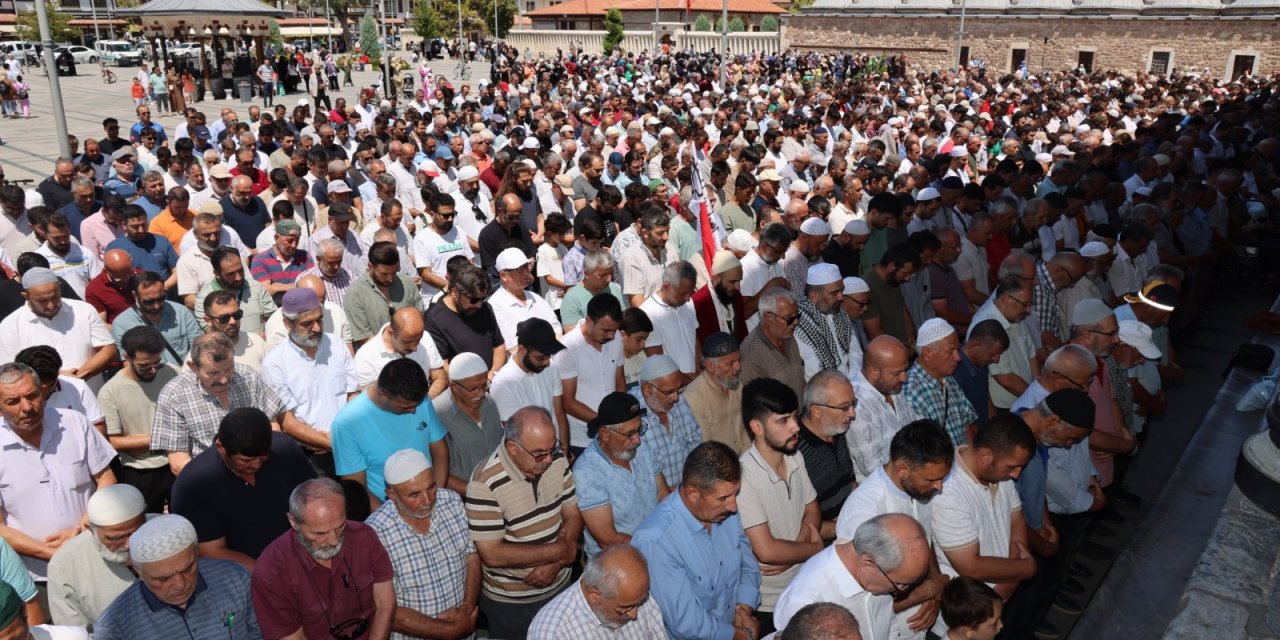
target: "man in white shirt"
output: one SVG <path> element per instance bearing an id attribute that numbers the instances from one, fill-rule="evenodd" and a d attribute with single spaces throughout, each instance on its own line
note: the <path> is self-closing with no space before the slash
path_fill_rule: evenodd
<path id="1" fill-rule="evenodd" d="M 919 417 L 901 393 L 906 380 L 909 364 L 907 348 L 893 336 L 880 336 L 868 343 L 862 367 L 852 378 L 857 400 L 857 416 L 846 436 L 856 478 L 860 482 L 874 474 L 876 470 L 888 460 L 892 438 L 901 428 Z"/>
<path id="2" fill-rule="evenodd" d="M 23 295 L 27 303 L 13 312 L 0 323 L 0 362 L 12 362 L 19 351 L 29 346 L 53 345 L 64 362 L 62 366 L 78 379 L 84 380 L 94 392 L 101 387 L 102 381 L 98 374 L 116 358 L 117 350 L 109 331 L 96 310 L 87 303 L 76 300 L 64 300 L 61 295 L 59 278 L 50 270 L 40 267 L 29 269 L 22 277 Z"/>
<path id="3" fill-rule="evenodd" d="M 490 297 L 489 301 L 508 350 L 515 351 L 517 344 L 517 325 L 530 318 L 539 318 L 545 320 L 552 326 L 557 337 L 564 334 L 558 318 L 544 298 L 527 289 L 533 281 L 531 262 L 521 249 L 510 247 L 500 252 L 495 261 L 495 269 L 499 275 L 501 285 Z"/>
<path id="4" fill-rule="evenodd" d="M 758 245 L 741 258 L 743 277 L 740 288 L 743 299 L 748 331 L 753 330 L 759 320 L 756 316 L 757 300 L 761 292 L 775 286 L 791 289 L 783 273 L 781 261 L 790 244 L 790 233 L 783 223 L 774 223 L 767 226 L 761 233 Z"/>
<path id="5" fill-rule="evenodd" d="M 972 445 L 958 447 L 953 470 L 944 483 L 943 491 L 931 502 L 931 529 L 941 570 L 949 576 L 962 575 L 986 582 L 1007 599 L 1022 581 L 1032 577 L 1038 568 L 1027 544 L 1027 528 L 1014 482 L 1036 451 L 1035 437 L 1022 419 L 1011 414 L 1002 414 L 992 418 L 976 432 Z"/>
<path id="6" fill-rule="evenodd" d="M 778 599 L 773 618 L 774 626 L 784 629 L 798 610 L 813 602 L 834 602 L 849 610 L 857 620 L 863 639 L 879 640 L 888 639 L 893 619 L 893 603 L 907 588 L 927 575 L 930 559 L 928 542 L 920 524 L 908 515 L 894 513 L 875 516 L 858 527 L 851 539 L 840 539 L 807 561 Z M 890 561 L 894 558 L 901 559 L 895 564 Z"/>
<path id="7" fill-rule="evenodd" d="M 803 298 L 799 299 L 798 310 L 800 314 L 795 337 L 804 366 L 806 381 L 824 369 L 836 369 L 851 377 L 858 371 L 862 363 L 862 351 L 857 332 L 853 322 L 842 308 L 844 285 L 839 269 L 835 264 L 819 263 L 808 268 Z"/>
<path id="8" fill-rule="evenodd" d="M 587 304 L 586 313 L 577 330 L 568 332 L 563 339 L 565 350 L 556 355 L 554 362 L 559 372 L 563 395 L 563 405 L 568 418 L 570 437 L 567 445 L 572 453 L 591 444 L 587 431 L 587 423 L 595 418 L 600 403 L 611 391 L 625 392 L 626 386 L 623 370 L 623 357 L 622 340 L 615 339 L 623 317 L 621 304 L 615 296 L 606 291 L 593 297 Z"/>
<path id="9" fill-rule="evenodd" d="M 46 241 L 36 251 L 48 260 L 51 270 L 68 283 L 81 299 L 85 299 L 85 291 L 88 283 L 102 271 L 103 267 L 99 259 L 90 252 L 83 249 L 79 243 L 73 242 L 69 223 L 63 214 L 55 212 L 46 218 Z"/>
<path id="10" fill-rule="evenodd" d="M 491 394 L 497 403 L 501 420 L 505 421 L 522 408 L 530 406 L 538 406 L 548 411 L 555 419 L 559 443 L 570 442 L 570 434 L 563 402 L 563 389 L 558 369 L 551 358 L 565 349 L 550 323 L 540 318 L 530 318 L 519 323 L 515 332 L 517 336 L 517 348 L 493 379 Z"/>
<path id="11" fill-rule="evenodd" d="M 927 541 L 932 545 L 930 501 L 942 490 L 944 481 L 951 470 L 955 452 L 950 438 L 937 422 L 930 420 L 918 420 L 903 427 L 892 439 L 888 462 L 862 481 L 846 501 L 837 519 L 836 539 L 850 539 L 863 523 L 879 515 L 893 513 L 910 515 L 921 524 Z M 930 569 L 927 578 L 909 591 L 907 597 L 894 603 L 896 637 L 923 639 L 925 632 L 933 626 L 939 611 L 941 593 L 948 579 L 941 574 L 931 546 L 928 553 Z"/>
<path id="12" fill-rule="evenodd" d="M 663 270 L 661 287 L 639 307 L 649 318 L 654 328 L 645 345 L 645 351 L 649 356 L 664 354 L 672 358 L 678 366 L 683 377 L 682 387 L 692 381 L 697 373 L 694 349 L 696 343 L 697 319 L 694 307 L 690 300 L 695 288 L 696 272 L 693 266 L 686 261 L 678 260 L 667 265 Z"/>
<path id="13" fill-rule="evenodd" d="M 391 315 L 390 322 L 384 325 L 357 350 L 354 361 L 358 388 L 363 390 L 375 382 L 387 362 L 403 358 L 411 359 L 419 364 L 430 380 L 429 397 L 433 398 L 442 393 L 448 384 L 444 372 L 444 363 L 433 340 L 424 340 L 425 326 L 422 315 L 415 307 L 404 307 Z"/>
<path id="14" fill-rule="evenodd" d="M 414 264 L 420 279 L 420 289 L 423 300 L 428 301 L 447 285 L 447 264 L 449 259 L 460 254 L 474 260 L 474 254 L 468 238 L 455 223 L 458 212 L 454 196 L 440 194 L 432 198 L 429 204 L 431 215 L 430 223 L 418 231 L 412 243 Z"/>
<path id="15" fill-rule="evenodd" d="M 994 229 L 994 223 L 990 215 L 984 212 L 978 212 L 971 219 L 966 232 L 962 235 L 961 248 L 958 259 L 952 267 L 968 301 L 976 308 L 984 304 L 990 294 L 989 274 L 990 268 L 985 248 L 992 237 Z"/>

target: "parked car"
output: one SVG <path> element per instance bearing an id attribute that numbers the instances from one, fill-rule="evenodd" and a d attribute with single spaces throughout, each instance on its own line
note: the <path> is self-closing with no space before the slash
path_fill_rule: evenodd
<path id="1" fill-rule="evenodd" d="M 64 51 L 70 53 L 73 59 L 76 64 L 88 64 L 97 63 L 101 56 L 96 50 L 80 45 L 73 45 L 69 46 L 63 46 L 55 48 L 55 55 L 61 55 Z"/>
<path id="2" fill-rule="evenodd" d="M 143 55 L 130 43 L 122 41 L 115 41 L 103 40 L 95 43 L 95 48 L 100 54 L 102 59 L 107 65 L 122 66 L 140 66 L 143 62 Z"/>

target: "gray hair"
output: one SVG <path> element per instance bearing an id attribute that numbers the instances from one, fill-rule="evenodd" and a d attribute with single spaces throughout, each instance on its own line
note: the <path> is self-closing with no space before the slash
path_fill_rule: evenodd
<path id="1" fill-rule="evenodd" d="M 295 190 L 300 188 L 305 189 L 309 188 L 309 185 L 305 178 L 294 178 L 289 181 L 288 186 L 288 190 Z"/>
<path id="2" fill-rule="evenodd" d="M 851 386 L 848 377 L 842 372 L 836 369 L 823 369 L 814 375 L 805 386 L 800 412 L 801 416 L 809 416 L 811 407 L 815 405 L 829 404 L 830 390 L 835 386 L 841 384 Z"/>
<path id="3" fill-rule="evenodd" d="M 1079 344 L 1066 344 L 1052 352 L 1046 360 L 1044 367 L 1046 373 L 1055 372 L 1061 374 L 1064 365 L 1078 364 L 1087 367 L 1091 376 L 1097 372 L 1097 360 L 1089 350 Z"/>
<path id="4" fill-rule="evenodd" d="M 91 189 L 95 187 L 93 180 L 84 176 L 77 176 L 72 179 L 71 186 L 71 190 L 87 187 Z"/>
<path id="5" fill-rule="evenodd" d="M 159 182 L 163 182 L 164 178 L 160 172 L 155 170 L 148 170 L 141 176 L 141 182 L 144 184 Z"/>
<path id="6" fill-rule="evenodd" d="M 550 412 L 541 406 L 531 405 L 517 410 L 503 425 L 505 439 L 523 444 L 522 436 L 527 427 L 531 426 L 539 420 L 545 421 L 549 425 L 554 425 Z"/>
<path id="7" fill-rule="evenodd" d="M 1025 263 L 1030 262 L 1034 265 L 1034 258 L 1020 249 L 1011 252 L 1001 263 L 998 270 L 997 279 L 1002 280 L 1011 277 L 1021 278 L 1023 273 L 1022 268 Z"/>
<path id="8" fill-rule="evenodd" d="M 992 216 L 1000 216 L 1009 213 L 1017 213 L 1019 208 L 1017 201 L 1013 198 L 1009 196 L 1002 196 L 995 199 L 990 205 L 989 211 Z"/>
<path id="9" fill-rule="evenodd" d="M 588 560 L 587 565 L 581 577 L 583 584 L 597 591 L 604 597 L 610 599 L 616 597 L 619 585 L 628 577 L 621 563 L 610 563 L 609 560 L 614 556 L 621 554 L 633 555 L 643 563 L 643 557 L 637 549 L 626 543 L 621 543 L 610 546 Z"/>
<path id="10" fill-rule="evenodd" d="M 327 477 L 319 477 L 304 482 L 293 489 L 289 498 L 289 514 L 295 522 L 299 524 L 303 523 L 306 509 L 312 502 L 335 499 L 344 505 L 343 509 L 345 510 L 345 494 L 340 484 L 336 481 Z"/>
<path id="11" fill-rule="evenodd" d="M 858 553 L 869 556 L 882 572 L 891 572 L 901 567 L 905 556 L 901 543 L 888 529 L 885 520 L 898 514 L 881 514 L 866 521 L 857 527 L 853 537 L 853 545 Z"/>
<path id="12" fill-rule="evenodd" d="M 1163 213 L 1156 205 L 1148 203 L 1142 203 L 1134 206 L 1125 218 L 1125 222 L 1141 224 L 1145 226 L 1145 222 L 1150 216 L 1155 215 L 1162 219 L 1167 219 L 1168 215 Z"/>
<path id="13" fill-rule="evenodd" d="M 397 183 L 395 177 L 389 173 L 383 173 L 374 180 L 376 186 L 381 187 L 395 187 Z"/>
<path id="14" fill-rule="evenodd" d="M 11 362 L 0 366 L 0 384 L 13 384 L 18 382 L 25 376 L 29 376 L 39 386 L 39 378 L 35 370 L 28 365 L 16 362 Z"/>
<path id="15" fill-rule="evenodd" d="M 344 244 L 336 238 L 330 237 L 320 242 L 318 246 L 320 256 L 324 256 L 336 251 L 340 253 L 345 252 L 346 248 Z"/>
<path id="16" fill-rule="evenodd" d="M 662 272 L 662 284 L 671 287 L 677 287 L 685 280 L 696 282 L 697 275 L 695 270 L 690 262 L 682 260 L 677 260 L 665 266 Z"/>
<path id="17" fill-rule="evenodd" d="M 584 271 L 591 271 L 602 268 L 613 268 L 616 263 L 611 253 L 606 251 L 597 249 L 587 253 L 583 260 L 583 267 Z"/>
<path id="18" fill-rule="evenodd" d="M 774 286 L 759 295 L 758 311 L 762 313 L 777 313 L 778 306 L 780 301 L 785 300 L 791 302 L 794 306 L 796 303 L 796 297 L 790 290 L 784 287 Z"/>

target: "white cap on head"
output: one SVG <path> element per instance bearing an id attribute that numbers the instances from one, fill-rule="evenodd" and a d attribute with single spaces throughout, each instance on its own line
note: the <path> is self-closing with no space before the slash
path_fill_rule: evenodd
<path id="1" fill-rule="evenodd" d="M 843 279 L 844 286 L 843 295 L 850 295 L 869 292 L 869 286 L 861 277 L 847 277 Z"/>
<path id="2" fill-rule="evenodd" d="M 918 330 L 916 344 L 917 347 L 924 347 L 942 340 L 955 333 L 954 327 L 948 322 L 940 318 L 931 318 L 923 323 Z"/>
<path id="3" fill-rule="evenodd" d="M 473 166 L 465 166 L 458 170 L 456 176 L 456 182 L 464 182 L 470 180 L 478 179 L 479 175 L 478 169 Z"/>
<path id="4" fill-rule="evenodd" d="M 24 206 L 29 209 L 35 207 L 44 206 L 45 202 L 43 195 L 35 190 L 33 189 L 24 191 Z"/>
<path id="5" fill-rule="evenodd" d="M 930 187 L 925 187 L 918 192 L 915 198 L 916 202 L 924 202 L 940 198 L 940 193 L 936 188 Z"/>
<path id="6" fill-rule="evenodd" d="M 420 450 L 406 448 L 395 452 L 388 457 L 384 464 L 383 476 L 386 486 L 396 485 L 412 479 L 424 471 L 431 469 L 431 465 L 424 454 Z"/>
<path id="7" fill-rule="evenodd" d="M 129 558 L 137 565 L 165 560 L 197 545 L 197 535 L 194 526 L 184 517 L 172 514 L 163 514 L 150 519 L 131 535 L 129 541 Z"/>
<path id="8" fill-rule="evenodd" d="M 495 261 L 495 268 L 498 272 L 509 270 L 516 269 L 529 264 L 530 260 L 520 248 L 510 247 L 500 252 Z"/>
<path id="9" fill-rule="evenodd" d="M 1152 339 L 1153 332 L 1151 328 L 1144 323 L 1134 320 L 1123 320 L 1118 323 L 1119 327 L 1118 336 L 1121 342 L 1135 349 L 1144 357 L 1150 360 L 1162 358 L 1161 352 Z"/>
<path id="10" fill-rule="evenodd" d="M 647 358 L 643 364 L 640 379 L 647 382 L 678 372 L 680 368 L 670 356 L 663 354 L 658 354 Z"/>
<path id="11" fill-rule="evenodd" d="M 825 238 L 831 236 L 831 229 L 827 222 L 818 217 L 809 217 L 803 221 L 800 228 L 800 232 L 807 235 L 818 236 Z"/>
<path id="12" fill-rule="evenodd" d="M 753 237 L 750 233 L 744 229 L 736 229 L 727 235 L 726 242 L 726 246 L 735 251 L 746 252 L 750 251 L 754 247 Z"/>
<path id="13" fill-rule="evenodd" d="M 95 526 L 114 526 L 131 520 L 143 514 L 146 507 L 145 499 L 137 488 L 123 483 L 118 483 L 99 490 L 88 500 L 86 510 L 89 523 Z"/>
<path id="14" fill-rule="evenodd" d="M 793 192 L 801 194 L 805 194 L 809 193 L 810 189 L 809 185 L 805 182 L 800 180 L 796 180 L 791 182 L 788 188 L 788 192 Z"/>
<path id="15" fill-rule="evenodd" d="M 487 372 L 489 369 L 482 358 L 477 354 L 470 352 L 462 352 L 456 356 L 450 361 L 449 372 L 449 381 L 457 381 L 472 377 Z"/>
<path id="16" fill-rule="evenodd" d="M 871 231 L 867 222 L 863 219 L 854 219 L 846 223 L 842 232 L 856 236 L 869 235 Z"/>
<path id="17" fill-rule="evenodd" d="M 839 269 L 836 265 L 828 263 L 819 263 L 809 267 L 806 276 L 806 284 L 813 286 L 822 286 L 841 281 L 841 275 Z"/>
<path id="18" fill-rule="evenodd" d="M 1085 258 L 1097 258 L 1111 253 L 1111 249 L 1105 244 L 1097 240 L 1088 242 L 1081 247 L 1080 251 L 1080 255 Z"/>
<path id="19" fill-rule="evenodd" d="M 967 150 L 964 146 L 957 145 L 952 148 L 950 152 L 950 157 L 955 158 L 963 158 L 968 155 Z"/>

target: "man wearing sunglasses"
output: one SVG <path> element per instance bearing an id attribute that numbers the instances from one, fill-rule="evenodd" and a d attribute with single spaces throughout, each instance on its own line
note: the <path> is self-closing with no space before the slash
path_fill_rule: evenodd
<path id="1" fill-rule="evenodd" d="M 838 514 L 837 539 L 854 539 L 862 524 L 887 514 L 906 514 L 921 524 L 927 545 L 917 553 L 926 560 L 927 571 L 901 589 L 896 582 L 893 587 L 892 617 L 879 618 L 879 627 L 862 627 L 867 637 L 895 637 L 890 628 L 901 638 L 921 637 L 934 623 L 938 614 L 942 590 L 949 580 L 940 571 L 931 543 L 929 529 L 931 522 L 930 502 L 941 490 L 944 480 L 951 471 L 954 453 L 950 438 L 937 422 L 925 419 L 908 423 L 893 437 L 888 462 L 859 484 Z"/>
<path id="2" fill-rule="evenodd" d="M 783 382 L 798 396 L 802 396 L 806 380 L 804 362 L 795 338 L 796 329 L 800 321 L 800 314 L 795 296 L 786 287 L 774 287 L 764 291 L 759 297 L 759 322 L 743 342 L 741 347 L 743 367 L 741 377 L 744 386 L 756 378 L 770 377 Z"/>
<path id="3" fill-rule="evenodd" d="M 446 194 L 436 194 L 428 204 L 430 211 L 430 223 L 415 235 L 412 245 L 414 265 L 420 278 L 420 289 L 423 300 L 428 300 L 447 286 L 447 261 L 458 254 L 473 260 L 474 255 L 468 238 L 455 223 L 459 210 L 454 196 Z"/>

